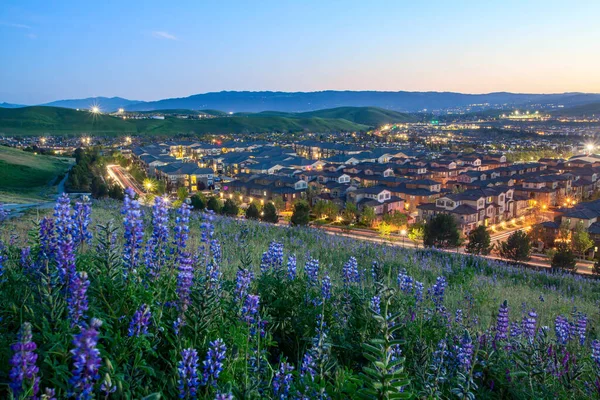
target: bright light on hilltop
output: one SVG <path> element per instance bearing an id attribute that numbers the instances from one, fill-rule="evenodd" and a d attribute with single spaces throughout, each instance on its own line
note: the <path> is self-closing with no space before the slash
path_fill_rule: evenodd
<path id="1" fill-rule="evenodd" d="M 100 112 L 100 108 L 97 106 L 92 106 L 90 110 L 91 112 L 95 114 L 99 114 Z"/>

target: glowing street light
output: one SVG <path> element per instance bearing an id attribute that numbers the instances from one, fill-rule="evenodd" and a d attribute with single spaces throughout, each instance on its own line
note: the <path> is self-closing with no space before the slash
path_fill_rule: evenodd
<path id="1" fill-rule="evenodd" d="M 92 106 L 91 108 L 91 112 L 94 114 L 99 114 L 100 112 L 100 108 L 97 106 Z"/>

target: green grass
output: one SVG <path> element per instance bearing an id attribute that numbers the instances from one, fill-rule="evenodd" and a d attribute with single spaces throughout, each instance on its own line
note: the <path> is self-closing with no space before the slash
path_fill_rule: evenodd
<path id="1" fill-rule="evenodd" d="M 389 123 L 394 123 L 415 122 L 416 118 L 412 115 L 404 113 L 382 109 L 375 107 L 337 107 L 339 108 L 326 109 L 300 113 L 291 113 L 267 111 L 256 114 L 248 114 L 249 116 L 256 115 L 264 115 L 277 116 L 289 118 L 313 118 L 340 119 L 359 124 L 375 127 Z"/>
<path id="2" fill-rule="evenodd" d="M 146 119 L 142 120 L 126 119 L 105 115 L 95 115 L 85 111 L 78 111 L 71 109 L 52 107 L 41 107 L 37 106 L 14 109 L 0 109 L 0 134 L 14 135 L 45 134 L 60 135 L 90 133 L 106 135 L 134 134 L 151 135 L 251 133 L 284 132 L 301 132 L 360 131 L 369 129 L 369 126 L 339 118 L 324 118 L 316 116 L 305 116 L 299 115 L 294 117 L 256 114 L 223 117 L 201 120 L 188 120 L 168 116 L 163 120 Z M 220 115 L 217 111 L 207 110 L 214 115 Z"/>
<path id="3" fill-rule="evenodd" d="M 0 149 L 0 202 L 7 203 L 17 203 L 30 202 L 42 200 L 55 193 L 58 178 L 65 174 L 71 163 L 70 159 L 39 155 L 3 146 Z"/>

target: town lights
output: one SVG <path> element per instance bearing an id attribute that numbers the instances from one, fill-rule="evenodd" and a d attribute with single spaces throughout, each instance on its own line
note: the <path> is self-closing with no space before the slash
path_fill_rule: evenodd
<path id="1" fill-rule="evenodd" d="M 97 106 L 92 106 L 90 110 L 93 114 L 99 114 L 100 112 L 100 108 Z"/>

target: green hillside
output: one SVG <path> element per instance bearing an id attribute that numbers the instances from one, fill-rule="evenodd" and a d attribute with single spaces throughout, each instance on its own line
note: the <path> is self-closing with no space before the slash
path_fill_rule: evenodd
<path id="1" fill-rule="evenodd" d="M 317 115 L 299 114 L 292 117 L 258 114 L 238 115 L 201 120 L 189 120 L 166 116 L 165 120 L 153 119 L 124 119 L 107 115 L 99 115 L 84 111 L 52 107 L 40 107 L 36 106 L 17 109 L 0 109 L 0 134 L 68 134 L 91 133 L 111 135 L 128 134 L 134 133 L 139 134 L 171 135 L 183 133 L 194 134 L 219 133 L 262 133 L 274 131 L 283 132 L 293 132 L 312 131 L 316 132 L 337 131 L 352 131 L 367 130 L 369 126 L 344 119 L 328 118 Z"/>
<path id="2" fill-rule="evenodd" d="M 600 103 L 590 103 L 592 104 L 587 104 L 573 107 L 565 108 L 552 112 L 553 115 L 564 116 L 600 116 Z"/>
<path id="3" fill-rule="evenodd" d="M 274 111 L 267 111 L 256 114 L 244 114 L 249 116 L 256 115 L 263 115 L 276 116 L 290 118 L 315 118 L 340 119 L 355 123 L 374 127 L 389 123 L 415 122 L 417 119 L 412 115 L 404 113 L 382 109 L 375 107 L 337 107 L 339 108 L 326 109 L 300 113 L 290 113 Z"/>
<path id="4" fill-rule="evenodd" d="M 55 194 L 55 187 L 58 183 L 58 179 L 63 176 L 70 166 L 69 159 L 40 155 L 22 151 L 18 149 L 0 146 L 0 202 L 24 202 L 38 200 L 46 196 Z"/>

